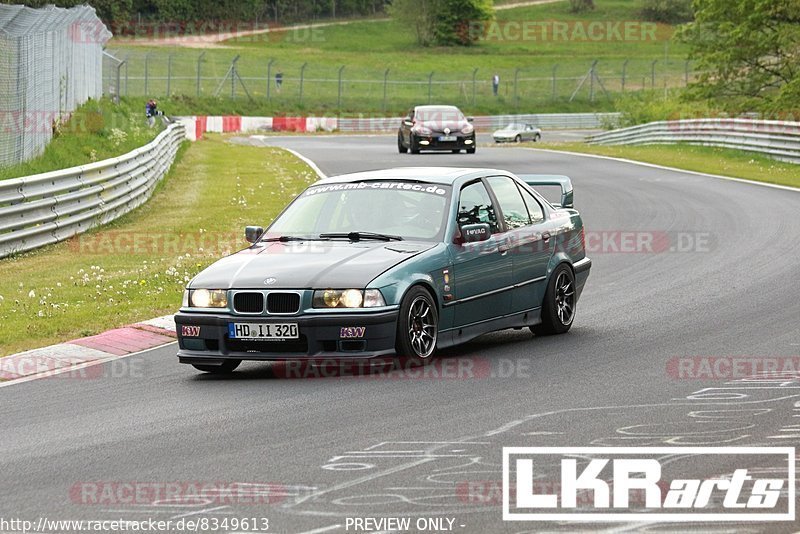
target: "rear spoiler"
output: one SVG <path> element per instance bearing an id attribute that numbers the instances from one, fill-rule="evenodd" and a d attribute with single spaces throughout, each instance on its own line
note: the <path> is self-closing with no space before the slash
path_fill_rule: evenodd
<path id="1" fill-rule="evenodd" d="M 568 208 L 574 208 L 573 193 L 573 187 L 569 177 L 561 175 L 545 175 L 521 174 L 517 176 L 527 184 L 535 188 L 537 186 L 559 186 L 561 189 L 561 204 L 557 207 Z"/>

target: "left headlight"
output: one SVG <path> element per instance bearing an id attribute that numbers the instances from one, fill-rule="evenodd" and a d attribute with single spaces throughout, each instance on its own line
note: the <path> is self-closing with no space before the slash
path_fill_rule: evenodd
<path id="1" fill-rule="evenodd" d="M 466 124 L 461 130 L 461 134 L 468 135 L 474 132 L 474 126 L 470 124 Z"/>
<path id="2" fill-rule="evenodd" d="M 381 307 L 386 305 L 385 301 L 379 289 L 369 289 L 365 290 L 353 289 L 346 289 L 342 290 L 332 289 L 316 290 L 313 296 L 313 308 L 362 308 Z"/>
<path id="3" fill-rule="evenodd" d="M 227 307 L 227 294 L 225 290 L 219 289 L 194 289 L 189 291 L 188 299 L 190 307 L 203 308 L 223 308 Z"/>

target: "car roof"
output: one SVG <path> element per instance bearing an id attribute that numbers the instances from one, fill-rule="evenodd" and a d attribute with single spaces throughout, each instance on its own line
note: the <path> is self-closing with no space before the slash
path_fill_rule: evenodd
<path id="1" fill-rule="evenodd" d="M 437 167 L 399 167 L 339 175 L 320 180 L 317 184 L 334 183 L 341 183 L 382 180 L 401 180 L 422 181 L 430 183 L 445 185 L 452 185 L 461 178 L 469 178 L 500 174 L 507 174 L 509 172 L 495 169 L 481 168 Z"/>
<path id="2" fill-rule="evenodd" d="M 415 106 L 415 110 L 438 109 L 449 109 L 461 111 L 458 107 L 453 105 L 433 105 L 423 105 Z"/>

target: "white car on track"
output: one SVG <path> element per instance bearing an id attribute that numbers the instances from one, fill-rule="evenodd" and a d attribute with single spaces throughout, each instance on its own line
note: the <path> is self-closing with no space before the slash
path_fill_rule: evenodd
<path id="1" fill-rule="evenodd" d="M 507 142 L 517 142 L 530 141 L 537 142 L 541 140 L 542 133 L 541 129 L 531 124 L 519 123 L 512 123 L 498 130 L 493 133 L 493 138 L 496 143 Z"/>

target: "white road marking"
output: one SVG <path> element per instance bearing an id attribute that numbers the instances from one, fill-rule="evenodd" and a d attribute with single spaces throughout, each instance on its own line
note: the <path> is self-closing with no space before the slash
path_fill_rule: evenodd
<path id="1" fill-rule="evenodd" d="M 310 159 L 296 151 L 292 149 L 283 147 L 278 147 L 289 152 L 304 162 L 316 172 L 321 179 L 327 178 L 327 176 L 317 165 L 317 164 Z"/>
<path id="2" fill-rule="evenodd" d="M 615 161 L 669 171 L 699 176 L 738 182 L 796 192 L 800 192 L 800 188 L 745 179 L 713 174 L 699 172 L 632 160 L 608 156 L 567 151 L 524 147 L 523 150 L 531 150 L 559 154 L 563 154 Z"/>

